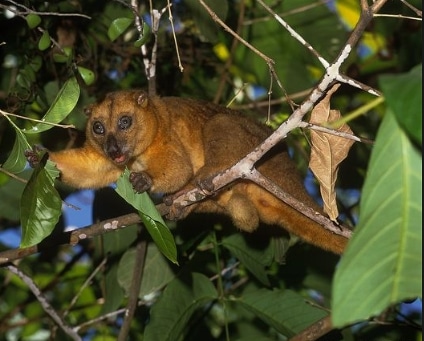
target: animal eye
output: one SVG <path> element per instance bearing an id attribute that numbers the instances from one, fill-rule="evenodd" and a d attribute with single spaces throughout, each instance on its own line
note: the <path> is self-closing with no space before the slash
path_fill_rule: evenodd
<path id="1" fill-rule="evenodd" d="M 119 119 L 118 123 L 119 129 L 124 130 L 128 129 L 131 126 L 132 122 L 132 118 L 128 116 L 123 116 Z"/>
<path id="2" fill-rule="evenodd" d="M 104 135 L 105 131 L 104 125 L 100 122 L 99 121 L 95 121 L 93 124 L 92 128 L 94 133 L 98 135 Z"/>

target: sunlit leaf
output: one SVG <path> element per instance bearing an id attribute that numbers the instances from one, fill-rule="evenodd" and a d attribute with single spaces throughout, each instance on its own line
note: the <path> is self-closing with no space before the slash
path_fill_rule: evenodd
<path id="1" fill-rule="evenodd" d="M 34 171 L 24 190 L 21 201 L 21 214 L 22 234 L 21 247 L 27 247 L 39 243 L 52 232 L 58 221 L 61 213 L 61 199 L 58 193 L 54 187 L 54 180 L 40 164 Z"/>
<path id="2" fill-rule="evenodd" d="M 43 122 L 48 122 L 56 124 L 61 122 L 75 107 L 78 101 L 80 94 L 80 88 L 77 81 L 75 77 L 71 77 L 73 78 L 68 79 L 60 90 L 55 99 L 51 105 L 49 109 L 42 119 Z M 22 130 L 28 134 L 39 133 L 47 130 L 53 127 L 51 125 L 43 123 L 39 123 L 28 130 Z"/>
<path id="3" fill-rule="evenodd" d="M 136 193 L 133 189 L 128 179 L 129 175 L 129 171 L 127 169 L 118 180 L 116 192 L 130 204 L 137 209 L 143 222 L 145 225 L 147 230 L 158 247 L 161 252 L 172 262 L 177 263 L 177 251 L 175 242 L 172 234 L 150 198 L 147 193 Z"/>
<path id="4" fill-rule="evenodd" d="M 216 289 L 207 277 L 198 273 L 192 273 L 185 276 L 175 278 L 166 288 L 159 299 L 151 309 L 150 320 L 146 327 L 143 341 L 152 341 L 159 340 L 164 341 L 179 340 L 184 339 L 182 336 L 184 330 L 191 317 L 195 311 L 216 299 L 218 295 Z"/>
<path id="5" fill-rule="evenodd" d="M 337 269 L 334 283 L 332 316 L 334 326 L 339 327 L 378 315 L 386 308 L 403 300 L 422 296 L 422 155 L 414 147 L 391 113 L 387 112 L 378 133 L 375 146 L 373 150 L 361 199 L 359 223 Z"/>
<path id="6" fill-rule="evenodd" d="M 108 30 L 108 36 L 111 41 L 113 41 L 117 39 L 121 34 L 125 32 L 132 23 L 133 19 L 122 17 L 114 20 L 113 21 L 110 26 Z"/>
<path id="7" fill-rule="evenodd" d="M 95 74 L 92 70 L 79 66 L 77 68 L 80 75 L 86 85 L 90 85 L 94 83 L 96 76 L 95 78 Z"/>

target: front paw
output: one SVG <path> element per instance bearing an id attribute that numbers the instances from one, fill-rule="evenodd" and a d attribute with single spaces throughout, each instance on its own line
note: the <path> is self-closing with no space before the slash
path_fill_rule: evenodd
<path id="1" fill-rule="evenodd" d="M 132 185 L 134 190 L 138 193 L 141 193 L 146 191 L 150 189 L 152 185 L 152 180 L 148 174 L 144 172 L 131 172 L 129 176 L 129 180 Z"/>
<path id="2" fill-rule="evenodd" d="M 40 162 L 41 159 L 43 155 L 42 152 L 46 151 L 46 149 L 40 146 L 35 145 L 32 149 L 25 150 L 24 154 L 31 168 L 36 168 Z"/>

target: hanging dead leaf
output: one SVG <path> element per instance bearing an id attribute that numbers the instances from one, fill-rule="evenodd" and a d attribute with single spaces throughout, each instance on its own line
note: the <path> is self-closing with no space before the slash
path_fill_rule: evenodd
<path id="1" fill-rule="evenodd" d="M 353 140 L 326 133 L 311 130 L 311 141 L 312 145 L 309 166 L 312 171 L 319 182 L 321 195 L 324 203 L 324 210 L 332 221 L 337 221 L 338 211 L 336 200 L 335 183 L 336 183 L 339 166 L 341 162 L 345 159 L 353 142 Z M 313 109 L 311 115 L 310 123 L 317 125 L 321 125 L 325 123 L 337 121 L 341 116 L 339 110 L 330 110 L 330 101 L 331 97 L 338 88 L 339 83 L 331 88 L 326 95 Z M 336 130 L 338 131 L 353 134 L 348 125 L 344 123 Z"/>

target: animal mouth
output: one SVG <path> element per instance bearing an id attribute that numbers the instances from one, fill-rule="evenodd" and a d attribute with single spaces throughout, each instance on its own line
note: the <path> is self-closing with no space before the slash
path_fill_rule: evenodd
<path id="1" fill-rule="evenodd" d="M 121 165 L 126 163 L 127 159 L 126 155 L 124 154 L 117 154 L 119 155 L 114 155 L 112 158 L 112 159 L 116 164 Z"/>

